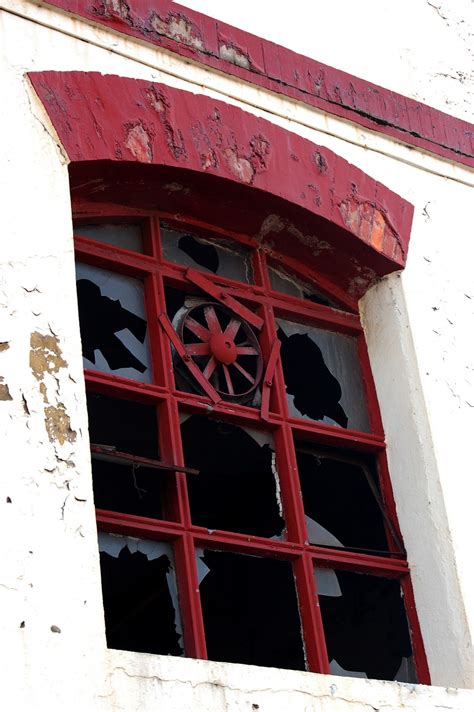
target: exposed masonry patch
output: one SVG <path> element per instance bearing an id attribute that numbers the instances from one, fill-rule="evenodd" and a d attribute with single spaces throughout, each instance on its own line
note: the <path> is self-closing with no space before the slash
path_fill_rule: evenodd
<path id="1" fill-rule="evenodd" d="M 139 162 L 151 163 L 153 160 L 152 139 L 153 135 L 150 129 L 146 127 L 144 123 L 140 121 L 135 123 L 128 123 L 124 125 L 124 127 L 126 134 L 125 145 Z"/>
<path id="2" fill-rule="evenodd" d="M 130 24 L 133 24 L 130 14 L 130 8 L 128 4 L 125 0 L 100 0 L 97 6 L 93 8 L 96 13 L 105 17 L 118 16 L 122 19 Z"/>
<path id="3" fill-rule="evenodd" d="M 0 352 L 5 351 L 9 349 L 9 343 L 7 342 L 0 342 Z"/>
<path id="4" fill-rule="evenodd" d="M 346 226 L 368 244 L 369 244 L 379 251 L 387 251 L 388 245 L 392 246 L 392 257 L 399 260 L 404 254 L 398 235 L 392 228 L 384 214 L 371 203 L 364 201 L 359 201 L 357 197 L 352 196 L 340 202 L 339 207 L 341 215 Z"/>

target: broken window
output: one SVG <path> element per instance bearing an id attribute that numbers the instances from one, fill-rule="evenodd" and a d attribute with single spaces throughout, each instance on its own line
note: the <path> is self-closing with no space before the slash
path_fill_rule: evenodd
<path id="1" fill-rule="evenodd" d="M 140 280 L 89 265 L 78 263 L 76 267 L 77 288 L 84 367 L 145 382 L 151 382 L 151 367 L 147 335 L 147 324 L 145 311 L 143 286 Z"/>
<path id="2" fill-rule="evenodd" d="M 168 227 L 159 215 L 122 226 L 101 224 L 92 218 L 78 232 L 78 297 L 87 391 L 94 496 L 97 510 L 107 643 L 114 648 L 347 675 L 411 681 L 428 679 L 409 581 L 406 557 L 398 532 L 386 466 L 383 435 L 371 410 L 376 409 L 358 314 L 337 310 L 334 303 L 292 274 L 290 266 L 261 250 L 213 236 L 212 230 Z M 139 221 L 151 249 L 143 255 L 144 242 L 137 242 Z M 103 243 L 99 268 L 96 245 L 81 234 Z M 222 277 L 233 279 L 232 291 L 222 287 Z"/>
<path id="3" fill-rule="evenodd" d="M 181 429 L 186 465 L 199 469 L 199 477 L 188 476 L 188 493 L 193 524 L 213 530 L 218 529 L 245 533 L 265 537 L 279 536 L 284 528 L 279 496 L 279 483 L 273 442 L 270 433 L 246 427 L 240 427 L 224 422 L 198 416 L 191 416 L 181 425 Z"/>
<path id="4" fill-rule="evenodd" d="M 364 551 L 373 550 L 383 554 L 389 553 L 385 528 L 384 511 L 374 466 L 370 466 L 366 460 L 360 457 L 352 457 L 347 453 L 338 454 L 324 449 L 319 449 L 302 444 L 296 444 L 298 468 L 305 514 L 307 518 L 308 537 L 310 542 L 316 545 L 340 547 L 348 547 Z"/>
<path id="5" fill-rule="evenodd" d="M 305 670 L 305 660 L 292 567 L 289 562 L 219 551 L 197 550 L 200 592 L 209 659 L 223 661 L 301 670 Z"/>
<path id="6" fill-rule="evenodd" d="M 404 682 L 416 682 L 412 661 L 412 649 L 408 624 L 399 582 L 395 579 L 338 570 L 332 573 L 338 583 L 331 588 L 318 587 L 319 601 L 325 633 L 331 672 L 338 675 L 354 677 L 363 677 Z"/>
<path id="7" fill-rule="evenodd" d="M 269 267 L 269 273 L 271 285 L 274 290 L 281 293 L 297 297 L 301 299 L 306 299 L 315 303 L 330 306 L 335 306 L 335 304 L 311 285 L 305 282 L 299 278 L 280 268 Z"/>
<path id="8" fill-rule="evenodd" d="M 143 252 L 143 240 L 140 226 L 135 224 L 108 224 L 85 224 L 76 226 L 75 231 L 76 235 L 86 237 L 104 243 L 124 249 L 131 250 L 137 252 Z"/>
<path id="9" fill-rule="evenodd" d="M 243 247 L 234 243 L 231 246 L 223 240 L 218 241 L 214 238 L 205 238 L 184 230 L 176 230 L 162 222 L 161 233 L 163 255 L 166 260 L 178 264 L 194 268 L 220 276 L 250 284 L 253 282 L 252 271 L 249 256 Z"/>
<path id="10" fill-rule="evenodd" d="M 99 546 L 107 642 L 109 648 L 167 655 L 183 655 L 182 630 L 176 581 L 174 571 L 172 546 L 165 543 L 99 532 Z"/>
<path id="11" fill-rule="evenodd" d="M 366 431 L 370 430 L 357 352 L 357 344 L 354 338 L 341 334 L 293 322 L 278 319 L 278 336 L 281 342 L 281 355 L 290 415 L 318 420 L 345 428 Z"/>
<path id="12" fill-rule="evenodd" d="M 92 451 L 91 453 L 95 504 L 97 508 L 159 519 L 163 518 L 163 507 L 164 493 L 169 473 L 155 468 L 154 463 L 159 461 L 157 412 L 155 407 L 131 401 L 124 401 L 98 394 L 90 393 L 88 397 L 89 431 Z"/>

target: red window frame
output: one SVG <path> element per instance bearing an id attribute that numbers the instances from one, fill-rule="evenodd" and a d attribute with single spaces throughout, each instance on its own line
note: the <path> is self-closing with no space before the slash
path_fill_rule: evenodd
<path id="1" fill-rule="evenodd" d="M 417 678 L 420 683 L 429 684 L 430 676 L 415 608 L 407 561 L 388 530 L 389 556 L 316 546 L 308 543 L 303 505 L 299 489 L 294 437 L 354 453 L 370 453 L 376 458 L 385 510 L 398 534 L 396 511 L 389 475 L 382 424 L 364 336 L 359 316 L 342 303 L 340 310 L 273 291 L 267 269 L 269 260 L 276 260 L 292 272 L 298 271 L 303 279 L 312 281 L 321 293 L 316 275 L 290 260 L 262 249 L 251 239 L 184 216 L 176 224 L 176 216 L 158 212 L 119 210 L 115 208 L 97 214 L 83 209 L 76 222 L 75 237 L 76 260 L 143 280 L 154 381 L 150 384 L 86 369 L 85 380 L 88 391 L 156 405 L 159 416 L 159 442 L 162 461 L 185 467 L 180 431 L 179 409 L 198 414 L 212 413 L 240 426 L 263 427 L 272 431 L 276 449 L 282 501 L 287 529 L 287 540 L 283 541 L 224 531 L 211 531 L 192 524 L 185 473 L 173 472 L 167 521 L 97 509 L 97 526 L 102 531 L 173 543 L 184 636 L 185 655 L 207 660 L 206 644 L 195 556 L 195 548 L 211 548 L 245 554 L 276 557 L 293 563 L 308 671 L 330 673 L 322 619 L 317 599 L 314 565 L 399 579 L 401 585 L 411 636 Z M 160 220 L 199 232 L 237 241 L 251 250 L 255 284 L 248 285 L 206 272 L 205 277 L 230 295 L 251 305 L 264 322 L 259 340 L 266 365 L 276 340 L 275 315 L 350 335 L 357 339 L 359 358 L 371 429 L 370 433 L 343 429 L 316 421 L 298 419 L 289 415 L 281 362 L 277 359 L 271 390 L 268 413 L 263 422 L 260 409 L 220 400 L 217 404 L 206 396 L 179 391 L 175 388 L 170 342 L 158 319 L 165 310 L 164 283 L 189 291 L 186 268 L 163 260 L 160 239 Z M 144 241 L 144 254 L 98 242 L 80 235 L 80 224 L 95 222 L 141 222 Z"/>

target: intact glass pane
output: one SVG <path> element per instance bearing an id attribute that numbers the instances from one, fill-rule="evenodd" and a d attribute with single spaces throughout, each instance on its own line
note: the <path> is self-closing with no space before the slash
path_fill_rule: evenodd
<path id="1" fill-rule="evenodd" d="M 135 224 L 88 224 L 75 227 L 75 234 L 93 239 L 97 241 L 137 252 L 143 252 L 143 240 L 140 226 Z"/>
<path id="2" fill-rule="evenodd" d="M 331 671 L 334 675 L 390 680 L 417 683 L 412 657 L 411 639 L 399 580 L 339 570 L 327 570 L 315 568 L 319 598 L 319 605 L 322 617 Z M 330 586 L 320 577 L 323 570 L 334 577 Z"/>
<path id="3" fill-rule="evenodd" d="M 151 382 L 152 378 L 145 308 L 143 283 L 137 279 L 82 263 L 76 263 L 77 288 L 84 367 L 144 382 Z"/>
<path id="4" fill-rule="evenodd" d="M 178 264 L 194 268 L 200 271 L 211 273 L 246 283 L 253 283 L 253 279 L 249 252 L 235 243 L 227 243 L 223 241 L 218 241 L 214 238 L 206 238 L 195 235 L 187 231 L 173 229 L 162 223 L 160 228 L 163 255 L 166 260 Z"/>
<path id="5" fill-rule="evenodd" d="M 290 415 L 327 423 L 331 425 L 368 432 L 370 428 L 358 356 L 356 338 L 306 325 L 278 319 L 278 337 L 282 344 L 281 355 Z"/>

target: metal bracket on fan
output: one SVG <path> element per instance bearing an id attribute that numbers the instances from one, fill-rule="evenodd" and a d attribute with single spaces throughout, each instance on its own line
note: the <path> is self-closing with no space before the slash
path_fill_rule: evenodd
<path id="1" fill-rule="evenodd" d="M 261 404 L 261 418 L 267 422 L 269 419 L 269 412 L 271 388 L 273 383 L 274 375 L 280 352 L 281 343 L 278 339 L 273 343 L 263 378 Z"/>
<path id="2" fill-rule="evenodd" d="M 163 313 L 158 316 L 159 322 L 172 344 L 176 352 L 190 372 L 204 391 L 213 402 L 217 404 L 221 399 L 216 390 L 203 374 L 187 352 L 185 347 L 180 339 L 167 315 Z"/>
<path id="3" fill-rule="evenodd" d="M 188 268 L 186 272 L 186 278 L 202 290 L 227 307 L 243 320 L 246 321 L 260 331 L 263 327 L 264 323 L 263 319 L 213 283 L 201 274 L 192 268 Z"/>

